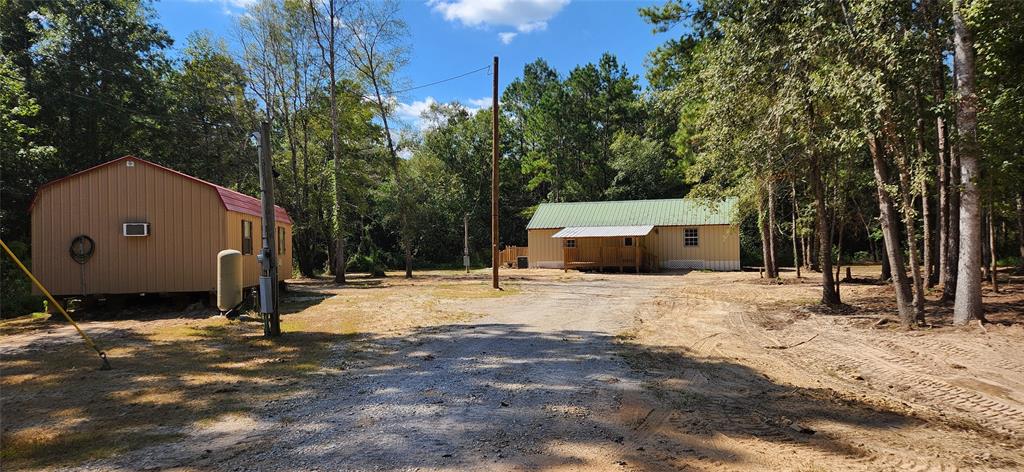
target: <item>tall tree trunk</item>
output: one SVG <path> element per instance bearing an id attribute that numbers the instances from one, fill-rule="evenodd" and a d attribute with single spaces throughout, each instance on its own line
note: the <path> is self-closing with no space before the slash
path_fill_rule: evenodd
<path id="1" fill-rule="evenodd" d="M 822 303 L 828 305 L 841 305 L 839 294 L 835 289 L 832 271 L 831 254 L 831 235 L 826 224 L 826 203 L 824 187 L 818 156 L 812 156 L 811 173 L 811 178 L 814 192 L 817 234 L 819 243 L 818 254 L 818 260 L 821 267 L 822 277 Z"/>
<path id="2" fill-rule="evenodd" d="M 938 213 L 936 220 L 938 239 L 936 246 L 936 269 L 932 274 L 932 280 L 928 281 L 930 287 L 934 283 L 940 284 L 945 288 L 947 281 L 955 280 L 955 267 L 950 268 L 949 264 L 950 258 L 948 254 L 951 242 L 949 231 L 950 219 L 949 193 L 950 189 L 949 168 L 949 144 L 947 138 L 947 128 L 944 104 L 945 100 L 945 87 L 946 67 L 944 57 L 944 49 L 948 39 L 943 24 L 943 2 L 936 0 L 927 0 L 921 5 L 926 14 L 931 27 L 928 31 L 928 40 L 932 55 L 932 70 L 933 103 L 936 108 L 935 119 L 937 137 L 936 170 L 936 180 Z"/>
<path id="3" fill-rule="evenodd" d="M 888 282 L 892 277 L 892 269 L 888 255 L 887 245 L 885 242 L 883 236 L 882 244 L 881 269 L 879 280 L 883 282 Z"/>
<path id="4" fill-rule="evenodd" d="M 948 279 L 953 277 L 952 273 L 948 268 L 949 234 L 949 221 L 950 217 L 948 196 L 949 192 L 949 171 L 947 159 L 946 127 L 943 115 L 939 113 L 936 118 L 938 151 L 937 156 L 937 163 L 938 217 L 939 237 L 938 246 L 938 261 L 937 282 L 944 285 Z M 936 92 L 942 94 L 941 90 Z"/>
<path id="5" fill-rule="evenodd" d="M 818 233 L 819 229 L 816 220 L 815 223 L 815 229 L 810 242 L 811 252 L 810 259 L 811 263 L 810 270 L 817 272 L 821 272 L 821 262 L 819 257 L 820 251 L 820 242 L 822 238 Z M 817 208 L 817 200 L 815 204 Z"/>
<path id="6" fill-rule="evenodd" d="M 795 181 L 791 181 L 791 195 L 793 208 L 791 216 L 792 230 L 791 234 L 793 255 L 793 262 L 797 279 L 801 278 L 801 263 L 799 255 L 798 243 L 797 215 L 799 212 L 799 207 L 795 185 Z"/>
<path id="7" fill-rule="evenodd" d="M 769 180 L 767 196 L 768 202 L 768 234 L 769 250 L 771 266 L 771 273 L 770 277 L 775 278 L 779 278 L 778 262 L 775 249 L 775 230 L 776 226 L 775 217 L 775 196 L 774 192 L 775 184 L 773 180 Z"/>
<path id="8" fill-rule="evenodd" d="M 980 201 L 978 187 L 980 153 L 977 138 L 977 97 L 975 89 L 975 72 L 973 39 L 961 13 L 963 1 L 954 1 L 953 17 L 954 29 L 954 62 L 956 66 L 957 98 L 957 126 L 960 167 L 960 249 L 953 320 L 955 325 L 963 325 L 974 319 L 982 319 L 980 266 L 981 242 Z"/>
<path id="9" fill-rule="evenodd" d="M 1018 236 L 1018 241 L 1020 257 L 1019 265 L 1021 271 L 1024 271 L 1024 191 L 1021 191 L 1017 197 L 1017 214 Z"/>
<path id="10" fill-rule="evenodd" d="M 988 244 L 989 232 L 989 221 L 988 208 L 983 207 L 982 211 L 981 224 L 981 279 L 983 283 L 990 278 L 990 253 Z"/>
<path id="11" fill-rule="evenodd" d="M 329 35 L 329 75 L 330 83 L 329 88 L 331 115 L 331 137 L 335 183 L 336 242 L 336 266 L 334 271 L 336 283 L 342 284 L 346 282 L 347 261 L 346 248 L 344 208 L 344 195 L 338 123 L 336 67 L 336 58 L 334 26 L 334 14 L 330 16 L 331 23 L 330 27 L 332 31 Z M 333 0 L 329 2 L 332 12 L 334 9 Z"/>
<path id="12" fill-rule="evenodd" d="M 328 86 L 329 96 L 331 131 L 331 158 L 333 162 L 334 179 L 335 253 L 333 272 L 335 277 L 335 283 L 344 284 L 346 280 L 347 260 L 345 242 L 344 195 L 338 121 L 337 100 L 337 81 L 336 77 L 337 61 L 337 9 L 335 0 L 327 0 L 326 7 L 326 21 L 320 22 L 318 10 L 313 0 L 309 0 L 309 5 L 314 35 L 321 54 L 321 58 L 328 69 L 330 82 Z"/>
<path id="13" fill-rule="evenodd" d="M 943 287 L 942 302 L 952 302 L 955 297 L 959 271 L 960 225 L 960 181 L 961 177 L 959 153 L 949 146 L 949 175 L 948 196 L 948 244 L 946 256 L 946 277 Z"/>
<path id="14" fill-rule="evenodd" d="M 900 159 L 902 165 L 897 165 L 900 194 L 902 202 L 902 210 L 903 220 L 906 231 L 906 239 L 908 246 L 908 254 L 911 271 L 912 293 L 913 297 L 912 302 L 916 321 L 923 324 L 924 320 L 924 291 L 916 239 L 916 232 L 913 201 L 913 188 L 910 175 L 911 169 L 910 159 L 904 153 Z"/>
<path id="15" fill-rule="evenodd" d="M 814 232 L 812 228 L 809 235 L 802 236 L 804 244 L 804 263 L 806 271 L 813 271 L 814 269 L 812 261 L 814 256 L 813 249 L 813 236 Z"/>
<path id="16" fill-rule="evenodd" d="M 388 147 L 392 167 L 398 191 L 398 201 L 400 224 L 400 242 L 404 254 L 405 278 L 412 278 L 412 242 L 408 222 L 408 200 L 405 196 L 402 176 L 398 154 L 390 130 L 387 107 L 383 100 L 377 78 L 372 76 L 371 81 L 374 89 Z"/>
<path id="17" fill-rule="evenodd" d="M 993 292 L 999 293 L 998 276 L 998 259 L 997 252 L 996 235 L 994 223 L 994 206 L 992 201 L 990 198 L 988 212 L 988 232 L 989 238 L 988 242 L 989 246 L 990 270 L 989 271 Z"/>
<path id="18" fill-rule="evenodd" d="M 772 278 L 770 266 L 770 252 L 768 238 L 769 238 L 766 219 L 765 200 L 763 193 L 760 190 L 757 198 L 758 214 L 758 226 L 762 249 L 762 265 L 765 277 Z"/>
<path id="19" fill-rule="evenodd" d="M 923 243 L 922 248 L 922 272 L 923 283 L 928 287 L 932 287 L 933 262 L 933 244 L 931 220 L 930 196 L 927 173 L 922 172 L 918 192 L 920 196 Z M 926 154 L 924 117 L 920 97 L 917 101 L 916 139 L 917 157 L 921 162 L 922 168 L 926 169 Z"/>
<path id="20" fill-rule="evenodd" d="M 774 216 L 773 214 L 774 206 L 772 202 L 773 195 L 772 188 L 773 184 L 770 181 L 765 183 L 767 191 L 762 191 L 758 198 L 759 214 L 759 224 L 761 235 L 762 244 L 763 262 L 766 278 L 778 278 L 778 273 L 774 253 L 774 234 L 773 230 Z"/>
<path id="21" fill-rule="evenodd" d="M 885 243 L 885 247 L 892 273 L 892 281 L 901 325 L 905 328 L 912 328 L 915 318 L 915 314 L 899 241 L 897 222 L 892 200 L 888 191 L 889 181 L 883 154 L 884 150 L 877 136 L 870 136 L 869 141 L 869 149 L 872 160 L 876 185 L 880 215 L 879 220 Z"/>
<path id="22" fill-rule="evenodd" d="M 834 280 L 835 290 L 837 294 L 841 295 L 840 285 L 841 285 L 840 271 L 842 266 L 843 240 L 844 228 L 844 221 L 840 218 L 835 227 L 837 238 L 837 248 L 835 261 Z"/>

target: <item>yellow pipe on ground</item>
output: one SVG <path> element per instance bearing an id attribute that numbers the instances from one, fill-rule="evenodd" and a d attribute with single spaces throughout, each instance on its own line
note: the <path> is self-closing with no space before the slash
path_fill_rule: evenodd
<path id="1" fill-rule="evenodd" d="M 111 368 L 104 351 L 100 350 L 94 342 L 77 324 L 66 311 L 61 304 L 57 302 L 47 289 L 42 284 L 17 257 L 5 243 L 0 238 L 0 245 L 8 255 L 35 285 L 48 299 L 66 319 L 70 323 L 71 323 L 89 347 L 90 347 L 98 353 L 102 361 L 101 370 L 107 370 Z"/>

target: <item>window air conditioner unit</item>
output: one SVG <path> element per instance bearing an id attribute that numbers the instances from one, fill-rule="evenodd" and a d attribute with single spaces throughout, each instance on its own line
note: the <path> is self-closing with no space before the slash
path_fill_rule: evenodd
<path id="1" fill-rule="evenodd" d="M 123 223 L 123 236 L 130 237 L 143 237 L 149 235 L 149 223 Z"/>

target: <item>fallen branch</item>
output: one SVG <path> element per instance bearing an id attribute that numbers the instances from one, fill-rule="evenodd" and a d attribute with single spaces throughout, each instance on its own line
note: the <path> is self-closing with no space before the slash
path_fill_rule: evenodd
<path id="1" fill-rule="evenodd" d="M 819 336 L 819 333 L 804 341 L 791 345 L 787 346 L 783 345 L 769 346 L 764 346 L 765 349 L 773 349 L 782 350 L 791 348 L 796 347 L 809 342 Z"/>

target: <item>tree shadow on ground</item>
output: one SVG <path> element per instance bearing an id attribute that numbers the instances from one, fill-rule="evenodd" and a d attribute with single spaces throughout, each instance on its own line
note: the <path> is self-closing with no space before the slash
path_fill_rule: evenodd
<path id="1" fill-rule="evenodd" d="M 992 290 L 991 285 L 985 284 L 982 288 L 982 306 L 987 323 L 1009 326 L 1024 324 L 1024 277 L 1012 279 L 1010 283 L 1000 286 L 998 294 Z M 825 315 L 873 317 L 879 320 L 885 320 L 895 325 L 898 320 L 894 291 L 891 285 L 887 284 L 878 288 L 874 292 L 858 296 L 854 303 L 837 310 L 819 309 L 813 310 L 816 314 Z M 953 326 L 953 302 L 941 301 L 941 288 L 932 288 L 925 298 L 925 315 L 926 323 L 933 328 Z"/>
<path id="2" fill-rule="evenodd" d="M 837 424 L 887 431 L 921 424 L 920 420 L 837 396 L 831 390 L 799 388 L 778 384 L 750 368 L 725 360 L 698 360 L 677 349 L 644 346 L 600 333 L 573 330 L 539 333 L 518 324 L 455 325 L 415 332 L 384 359 L 353 367 L 306 396 L 280 406 L 285 425 L 275 431 L 272 441 L 287 443 L 294 447 L 269 447 L 274 453 L 242 457 L 226 465 L 270 469 L 285 463 L 297 468 L 398 468 L 435 467 L 469 469 L 508 467 L 542 468 L 558 466 L 612 467 L 620 463 L 666 468 L 681 467 L 692 461 L 744 462 L 752 459 L 747 452 L 714 437 L 760 440 L 788 449 L 799 448 L 815 455 L 854 460 L 865 455 L 855 443 L 823 433 L 798 432 L 789 426 L 795 421 L 802 425 Z"/>
<path id="3" fill-rule="evenodd" d="M 787 451 L 796 449 L 831 460 L 855 460 L 865 455 L 854 441 L 820 431 L 814 435 L 789 428 L 793 421 L 818 429 L 838 424 L 878 430 L 896 430 L 921 424 L 915 418 L 836 396 L 832 391 L 779 384 L 756 371 L 726 359 L 697 358 L 678 348 L 646 346 L 598 332 L 571 330 L 540 332 L 515 324 L 464 324 L 418 329 L 403 336 L 345 336 L 313 331 L 293 331 L 276 340 L 263 339 L 257 323 L 225 323 L 164 337 L 125 332 L 102 334 L 101 341 L 111 347 L 113 371 L 97 371 L 95 356 L 81 345 L 3 356 L 4 403 L 3 456 L 5 468 L 50 467 L 90 461 L 99 468 L 188 467 L 228 469 L 342 469 L 439 467 L 478 469 L 497 467 L 543 468 L 561 466 L 612 468 L 627 463 L 646 468 L 700 467 L 703 461 L 740 464 L 757 458 L 723 437 L 739 440 L 756 439 Z"/>

